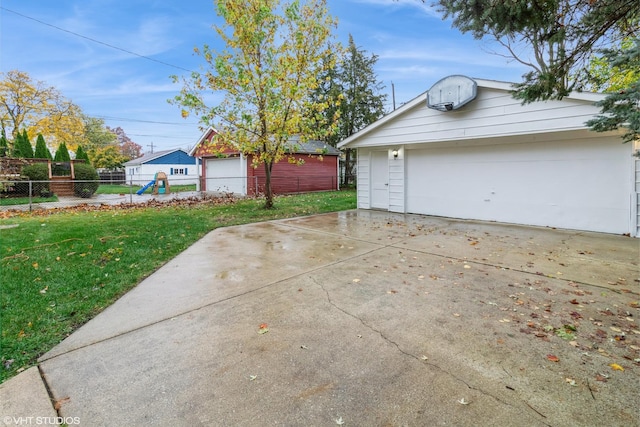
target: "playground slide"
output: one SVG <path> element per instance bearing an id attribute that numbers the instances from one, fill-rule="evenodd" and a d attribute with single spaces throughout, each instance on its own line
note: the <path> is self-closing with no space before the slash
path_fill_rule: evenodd
<path id="1" fill-rule="evenodd" d="M 137 195 L 142 195 L 148 188 L 153 186 L 155 183 L 156 182 L 155 179 L 151 181 L 136 192 Z"/>

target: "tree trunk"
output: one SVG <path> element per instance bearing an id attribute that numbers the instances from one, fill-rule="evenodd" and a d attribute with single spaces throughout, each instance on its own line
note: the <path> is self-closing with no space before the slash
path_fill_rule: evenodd
<path id="1" fill-rule="evenodd" d="M 271 174 L 272 170 L 273 162 L 269 162 L 265 160 L 264 162 L 265 172 L 265 209 L 269 209 L 273 208 L 273 195 L 271 185 Z"/>
<path id="2" fill-rule="evenodd" d="M 345 170 L 343 180 L 343 184 L 344 186 L 348 186 L 350 184 L 351 180 L 352 168 L 353 170 L 351 157 L 353 149 L 347 148 L 345 152 Z"/>

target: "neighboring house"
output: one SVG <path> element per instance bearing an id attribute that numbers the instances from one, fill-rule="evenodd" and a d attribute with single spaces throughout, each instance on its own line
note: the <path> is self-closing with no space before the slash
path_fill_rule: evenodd
<path id="1" fill-rule="evenodd" d="M 228 147 L 223 150 L 212 148 L 212 141 L 218 133 L 215 129 L 209 128 L 196 143 L 190 154 L 201 160 L 200 181 L 200 187 L 201 191 L 218 192 L 227 192 L 242 195 L 252 195 L 264 192 L 265 178 L 264 164 L 260 163 L 257 167 L 253 167 L 253 155 L 246 156 L 232 147 Z M 339 188 L 338 177 L 338 159 L 340 151 L 319 141 L 310 141 L 302 143 L 292 139 L 291 145 L 292 149 L 290 155 L 296 159 L 302 159 L 302 165 L 290 163 L 287 156 L 273 166 L 272 173 L 272 191 L 277 194 L 330 190 L 335 190 Z"/>
<path id="2" fill-rule="evenodd" d="M 148 183 L 153 180 L 157 172 L 163 172 L 167 175 L 170 185 L 176 185 L 197 184 L 198 178 L 198 173 L 197 160 L 182 149 L 174 149 L 152 153 L 148 153 L 138 158 L 129 161 L 124 164 L 127 182 L 131 182 L 135 185 L 143 185 Z"/>
<path id="3" fill-rule="evenodd" d="M 624 144 L 617 132 L 597 133 L 588 129 L 585 122 L 600 112 L 594 104 L 605 96 L 592 93 L 575 93 L 559 101 L 536 102 L 524 105 L 510 95 L 511 83 L 475 79 L 476 97 L 458 109 L 451 108 L 450 102 L 428 107 L 427 102 L 443 93 L 426 92 L 337 145 L 357 149 L 358 176 L 357 207 L 364 209 L 380 209 L 388 211 L 594 231 L 639 236 L 640 160 L 636 155 L 640 142 Z"/>

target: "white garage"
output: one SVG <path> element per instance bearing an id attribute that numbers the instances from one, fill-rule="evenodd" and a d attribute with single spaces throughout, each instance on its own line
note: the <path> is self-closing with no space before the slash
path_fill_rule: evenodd
<path id="1" fill-rule="evenodd" d="M 639 160 L 632 155 L 640 147 L 622 143 L 617 133 L 597 133 L 589 131 L 583 123 L 600 112 L 593 104 L 600 98 L 599 94 L 578 94 L 561 100 L 522 105 L 509 95 L 510 84 L 476 79 L 477 95 L 460 109 L 434 109 L 427 106 L 428 92 L 342 142 L 339 147 L 358 148 L 358 208 L 383 209 L 391 211 L 605 232 L 638 236 L 638 207 L 640 182 Z"/>
<path id="2" fill-rule="evenodd" d="M 243 194 L 247 194 L 246 159 L 242 156 L 234 156 L 236 157 L 205 159 L 205 167 L 206 187 L 207 191 Z"/>

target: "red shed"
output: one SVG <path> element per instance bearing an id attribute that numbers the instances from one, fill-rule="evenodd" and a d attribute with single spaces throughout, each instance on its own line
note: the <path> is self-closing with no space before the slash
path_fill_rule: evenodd
<path id="1" fill-rule="evenodd" d="M 265 172 L 261 163 L 257 168 L 252 167 L 253 155 L 245 155 L 232 148 L 221 150 L 212 148 L 211 143 L 217 132 L 214 128 L 210 128 L 202 136 L 189 154 L 200 159 L 200 191 L 221 191 L 244 195 L 252 195 L 264 192 L 265 180 Z M 291 146 L 296 148 L 289 155 L 301 160 L 303 164 L 290 163 L 287 156 L 273 166 L 271 181 L 273 194 L 280 194 L 317 191 L 335 190 L 339 189 L 338 170 L 340 151 L 320 141 L 308 141 L 303 143 L 296 140 L 292 140 Z"/>

